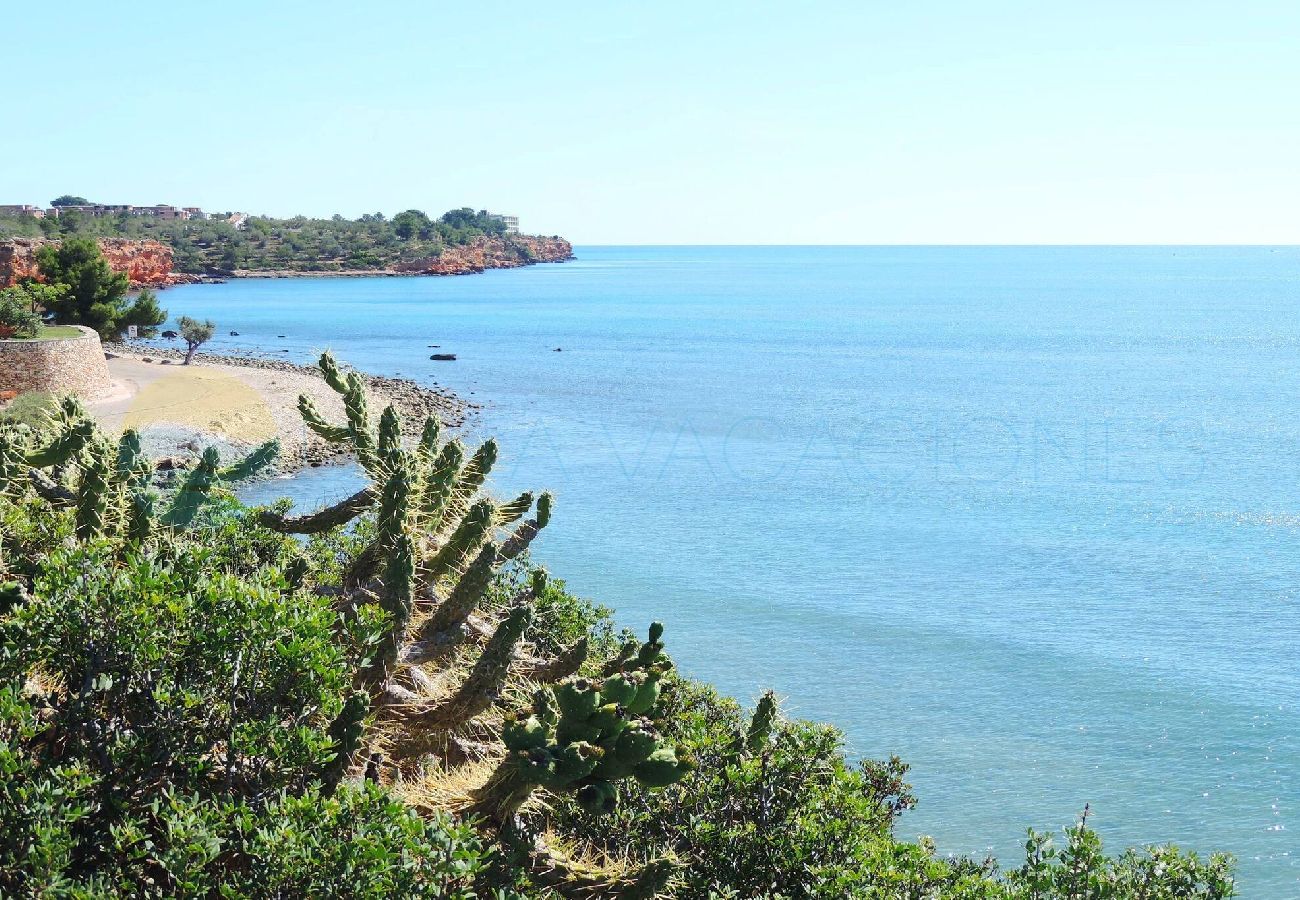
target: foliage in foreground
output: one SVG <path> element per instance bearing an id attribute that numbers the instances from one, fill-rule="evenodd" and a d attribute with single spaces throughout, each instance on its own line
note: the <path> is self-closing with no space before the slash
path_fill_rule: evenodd
<path id="1" fill-rule="evenodd" d="M 497 453 L 491 441 L 471 453 L 429 421 L 409 440 L 391 408 L 372 424 L 362 383 L 324 358 L 322 372 L 344 399 L 347 421 L 330 423 L 304 400 L 304 421 L 324 439 L 351 447 L 373 483 L 355 496 L 306 517 L 240 507 L 225 486 L 267 464 L 273 446 L 230 466 L 210 454 L 172 482 L 153 472 L 130 431 L 114 444 L 65 401 L 42 427 L 0 424 L 0 835 L 0 896 L 162 896 L 926 898 L 1220 898 L 1232 895 L 1230 862 L 1162 848 L 1105 858 L 1097 835 L 1083 824 L 1068 830 L 1060 850 L 1031 833 L 1025 865 L 1001 872 L 992 862 L 940 858 L 930 845 L 897 840 L 896 821 L 914 802 L 900 760 L 850 764 L 834 728 L 784 719 L 770 693 L 751 712 L 674 672 L 658 625 L 642 640 L 614 637 L 607 611 L 577 599 L 528 560 L 527 545 L 551 518 L 549 496 L 497 502 L 480 491 Z"/>

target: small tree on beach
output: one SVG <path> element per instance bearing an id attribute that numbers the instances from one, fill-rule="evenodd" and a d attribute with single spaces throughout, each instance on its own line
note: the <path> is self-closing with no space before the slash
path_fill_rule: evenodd
<path id="1" fill-rule="evenodd" d="M 187 316 L 181 316 L 178 320 L 178 325 L 181 338 L 187 343 L 187 349 L 184 364 L 189 365 L 199 347 L 213 337 L 215 330 L 215 324 L 210 320 L 201 321 Z"/>

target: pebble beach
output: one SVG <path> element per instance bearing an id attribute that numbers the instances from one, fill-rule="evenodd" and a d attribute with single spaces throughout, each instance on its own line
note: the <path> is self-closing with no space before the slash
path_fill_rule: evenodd
<path id="1" fill-rule="evenodd" d="M 119 387 L 112 397 L 90 405 L 91 412 L 110 431 L 133 426 L 141 432 L 148 451 L 156 457 L 175 457 L 180 464 L 209 444 L 218 447 L 224 457 L 234 457 L 275 436 L 283 445 L 276 471 L 281 475 L 342 460 L 341 452 L 305 427 L 298 411 L 298 397 L 308 395 L 328 420 L 344 421 L 342 398 L 328 386 L 317 368 L 276 359 L 199 353 L 189 366 L 182 365 L 184 354 L 176 350 L 108 343 L 105 347 L 110 374 Z M 476 406 L 437 386 L 422 385 L 408 379 L 363 374 L 370 393 L 371 415 L 376 418 L 385 405 L 394 404 L 402 416 L 404 429 L 411 438 L 417 438 L 427 416 L 434 415 L 445 427 L 461 427 Z"/>

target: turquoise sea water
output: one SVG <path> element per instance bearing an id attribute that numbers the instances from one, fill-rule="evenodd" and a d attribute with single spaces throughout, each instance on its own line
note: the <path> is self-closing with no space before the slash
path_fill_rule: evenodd
<path id="1" fill-rule="evenodd" d="M 536 553 L 575 590 L 616 607 L 620 622 L 638 628 L 661 617 L 678 664 L 746 700 L 770 685 L 785 695 L 789 712 L 841 724 L 857 754 L 906 758 L 921 805 L 902 820 L 903 835 L 932 834 L 942 849 L 1021 861 L 1024 827 L 1059 829 L 1088 804 L 1110 847 L 1170 839 L 1199 850 L 1226 849 L 1238 854 L 1244 897 L 1300 896 L 1300 253 L 1290 248 L 593 248 L 574 262 L 463 278 L 253 281 L 169 289 L 162 299 L 172 313 L 214 317 L 219 327 L 213 350 L 266 352 L 305 362 L 324 346 L 363 369 L 437 381 L 484 405 L 472 427 L 503 439 L 497 488 L 551 487 L 560 501 Z M 349 489 L 355 472 L 318 469 L 292 486 L 307 503 Z M 457 362 L 430 362 L 430 352 L 456 352 Z"/>

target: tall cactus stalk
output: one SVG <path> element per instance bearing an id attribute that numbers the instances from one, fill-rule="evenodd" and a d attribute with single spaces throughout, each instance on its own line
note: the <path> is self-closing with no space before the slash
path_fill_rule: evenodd
<path id="1" fill-rule="evenodd" d="M 526 605 L 513 608 L 499 624 L 465 680 L 455 692 L 432 708 L 407 719 L 407 724 L 419 730 L 432 729 L 447 731 L 463 725 L 486 710 L 498 699 L 516 648 L 533 619 L 533 609 Z"/>
<path id="2" fill-rule="evenodd" d="M 426 569 L 427 577 L 433 582 L 462 570 L 468 558 L 477 553 L 488 538 L 495 523 L 496 508 L 492 501 L 480 498 L 469 510 L 456 529 L 428 563 Z"/>
<path id="3" fill-rule="evenodd" d="M 474 561 L 460 578 L 448 596 L 435 610 L 421 627 L 420 639 L 426 640 L 450 631 L 465 621 L 475 610 L 489 587 L 498 559 L 498 551 L 494 544 L 489 543 L 483 547 Z"/>
<path id="4" fill-rule="evenodd" d="M 159 527 L 184 528 L 191 524 L 203 506 L 225 485 L 254 476 L 272 463 L 279 453 L 279 441 L 269 441 L 229 467 L 222 467 L 215 448 L 208 447 L 178 489 L 168 499 L 165 510 L 157 511 L 161 496 L 152 488 L 153 466 L 143 453 L 139 433 L 128 428 L 114 446 L 88 417 L 79 401 L 71 398 L 61 401 L 54 420 L 55 434 L 46 442 L 32 446 L 30 438 L 12 430 L 0 434 L 0 490 L 13 490 L 21 476 L 40 496 L 56 506 L 74 508 L 75 534 L 83 540 L 112 535 L 123 536 L 130 544 L 142 544 Z"/>
<path id="5" fill-rule="evenodd" d="M 370 697 L 365 691 L 356 691 L 348 696 L 343 708 L 330 725 L 329 734 L 334 743 L 335 755 L 321 770 L 321 779 L 324 792 L 328 795 L 334 792 L 349 768 L 353 757 L 360 747 L 364 730 L 364 720 L 370 708 Z"/>
<path id="6" fill-rule="evenodd" d="M 107 520 L 110 501 L 110 479 L 112 447 L 101 438 L 89 445 L 85 451 L 86 459 L 82 467 L 80 482 L 76 494 L 75 521 L 75 532 L 78 539 L 85 541 L 94 539 L 103 533 Z"/>
<path id="7" fill-rule="evenodd" d="M 514 559 L 527 549 L 543 528 L 549 523 L 553 504 L 553 496 L 547 491 L 537 499 L 537 509 L 535 517 L 521 524 L 507 541 L 503 544 L 501 555 L 504 560 L 510 560 Z"/>

